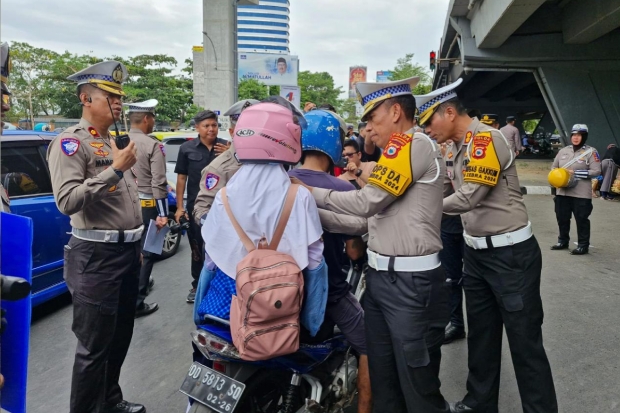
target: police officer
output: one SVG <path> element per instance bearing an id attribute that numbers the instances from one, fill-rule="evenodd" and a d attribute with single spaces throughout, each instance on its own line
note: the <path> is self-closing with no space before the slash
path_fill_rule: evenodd
<path id="1" fill-rule="evenodd" d="M 416 77 L 388 83 L 356 83 L 358 97 L 364 108 L 362 120 L 368 121 L 366 129 L 370 135 L 376 134 L 377 145 L 385 149 L 366 186 L 359 191 L 339 192 L 318 188 L 310 188 L 318 206 L 339 213 L 367 217 L 369 229 L 368 261 L 371 268 L 368 274 L 364 305 L 368 353 L 375 412 L 448 412 L 448 406 L 440 391 L 439 372 L 444 331 L 449 319 L 448 291 L 438 255 L 441 248 L 440 228 L 442 212 L 437 207 L 442 198 L 442 189 L 445 167 L 438 149 L 428 136 L 420 133 L 412 134 L 416 105 L 412 90 L 420 79 Z"/>
<path id="2" fill-rule="evenodd" d="M 123 149 L 118 149 L 108 129 L 122 113 L 122 83 L 128 75 L 124 65 L 116 61 L 106 61 L 93 65 L 67 78 L 78 83 L 77 94 L 83 109 L 80 123 L 66 129 L 51 142 L 48 149 L 48 158 L 55 201 L 60 211 L 71 217 L 72 234 L 64 253 L 64 277 L 73 298 L 73 320 L 72 329 L 78 340 L 72 377 L 70 413 L 100 412 L 109 413 L 145 413 L 144 406 L 124 401 L 119 382 L 120 371 L 132 338 L 140 267 L 140 241 L 143 229 L 136 177 L 130 168 L 136 163 L 136 145 L 133 141 Z"/>
<path id="3" fill-rule="evenodd" d="M 1 75 L 0 73 L 1 83 L 1 116 L 3 120 L 7 111 L 10 111 L 10 97 L 11 93 L 7 85 L 10 72 L 10 64 L 9 47 L 8 43 L 2 43 L 0 46 L 0 54 L 1 58 L 0 67 Z M 8 194 L 5 188 L 0 184 L 1 211 L 6 212 L 10 212 L 10 203 Z M 1 122 L 0 134 L 1 134 L 4 126 L 4 121 Z"/>
<path id="4" fill-rule="evenodd" d="M 146 232 L 152 219 L 156 222 L 156 227 L 160 229 L 167 225 L 168 207 L 166 170 L 164 148 L 160 141 L 148 134 L 152 133 L 155 123 L 155 108 L 158 102 L 155 98 L 142 102 L 124 104 L 128 109 L 128 115 L 130 122 L 129 136 L 136 146 L 138 157 L 134 170 L 137 177 L 140 202 L 142 209 L 143 224 L 145 229 L 141 242 L 143 247 L 146 237 Z M 150 287 L 151 274 L 156 255 L 142 249 L 143 258 L 139 284 L 139 292 L 136 307 L 136 318 L 148 315 L 154 312 L 159 308 L 157 303 L 144 303 Z"/>
<path id="5" fill-rule="evenodd" d="M 499 119 L 498 115 L 494 114 L 484 114 L 480 120 L 480 122 L 491 127 L 491 128 L 498 129 L 499 131 L 499 127 L 500 125 L 498 119 Z"/>
<path id="6" fill-rule="evenodd" d="M 457 82 L 423 96 L 416 97 L 420 110 L 420 122 L 429 134 L 440 144 L 450 139 L 455 143 L 447 151 L 446 158 L 454 160 L 447 168 L 446 195 L 452 186 L 456 192 L 443 200 L 443 209 L 446 214 L 461 214 L 465 241 L 463 280 L 468 321 L 468 356 L 469 374 L 467 384 L 468 393 L 463 400 L 451 405 L 451 412 L 497 412 L 499 391 L 503 326 L 506 330 L 524 412 L 529 413 L 540 412 L 553 413 L 558 411 L 552 374 L 542 341 L 543 312 L 540 291 L 542 260 L 541 251 L 533 234 L 521 193 L 514 160 L 514 153 L 500 132 L 468 116 L 454 90 L 461 82 L 460 78 Z"/>
<path id="7" fill-rule="evenodd" d="M 193 212 L 193 218 L 197 224 L 201 225 L 210 209 L 215 196 L 220 189 L 223 188 L 234 174 L 241 166 L 236 157 L 233 144 L 225 151 L 202 170 L 200 182 L 200 189 L 195 202 Z M 230 123 L 229 134 L 233 137 L 236 123 L 243 109 L 260 102 L 258 100 L 252 99 L 241 100 L 232 105 L 223 115 L 230 117 Z"/>
<path id="8" fill-rule="evenodd" d="M 559 151 L 554 160 L 552 168 L 559 168 L 571 163 L 566 167 L 571 175 L 573 184 L 563 188 L 556 188 L 555 205 L 555 211 L 559 229 L 558 243 L 550 248 L 556 250 L 568 249 L 570 236 L 570 222 L 571 214 L 574 215 L 577 227 L 578 239 L 578 247 L 571 251 L 571 255 L 583 255 L 589 253 L 590 229 L 589 217 L 593 209 L 591 179 L 601 175 L 601 164 L 599 155 L 596 149 L 586 144 L 588 136 L 588 127 L 584 124 L 575 124 L 572 129 L 571 141 L 572 145 L 565 147 Z"/>

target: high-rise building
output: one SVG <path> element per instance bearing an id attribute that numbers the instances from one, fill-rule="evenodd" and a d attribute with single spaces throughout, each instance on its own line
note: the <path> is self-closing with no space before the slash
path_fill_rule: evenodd
<path id="1" fill-rule="evenodd" d="M 289 31 L 290 27 L 289 8 L 290 4 L 288 0 L 260 0 L 260 5 L 238 5 L 237 10 L 237 21 L 238 51 L 241 53 L 263 53 L 286 54 L 290 54 L 289 43 Z"/>

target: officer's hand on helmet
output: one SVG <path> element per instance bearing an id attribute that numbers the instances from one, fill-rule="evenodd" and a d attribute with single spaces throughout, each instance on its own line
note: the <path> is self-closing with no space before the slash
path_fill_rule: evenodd
<path id="1" fill-rule="evenodd" d="M 136 163 L 137 159 L 137 149 L 135 144 L 132 140 L 127 147 L 123 149 L 118 149 L 113 138 L 110 141 L 112 147 L 113 155 L 113 159 L 112 168 L 115 169 L 120 170 L 124 172 L 128 170 Z"/>
<path id="2" fill-rule="evenodd" d="M 167 217 L 163 217 L 159 216 L 161 217 L 157 217 L 156 222 L 156 226 L 158 230 L 161 229 L 167 225 L 168 221 Z"/>

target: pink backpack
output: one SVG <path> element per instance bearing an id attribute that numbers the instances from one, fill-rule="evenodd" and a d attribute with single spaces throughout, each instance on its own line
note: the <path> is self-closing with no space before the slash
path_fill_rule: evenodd
<path id="1" fill-rule="evenodd" d="M 230 324 L 233 341 L 242 359 L 250 361 L 264 360 L 296 352 L 299 347 L 300 325 L 300 314 L 303 298 L 304 282 L 302 272 L 295 260 L 290 255 L 276 251 L 282 237 L 295 201 L 298 185 L 291 185 L 288 191 L 284 206 L 271 243 L 267 244 L 265 237 L 260 240 L 257 248 L 240 226 L 233 214 L 226 195 L 226 188 L 222 189 L 222 201 L 232 224 L 248 252 L 247 256 L 237 264 L 236 284 L 237 296 L 233 296 L 230 313 Z"/>

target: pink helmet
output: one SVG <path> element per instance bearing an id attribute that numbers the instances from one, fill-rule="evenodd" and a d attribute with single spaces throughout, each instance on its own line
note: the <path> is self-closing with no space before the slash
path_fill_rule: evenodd
<path id="1" fill-rule="evenodd" d="M 242 162 L 255 163 L 280 163 L 293 165 L 298 163 L 302 155 L 301 146 L 301 126 L 291 110 L 278 104 L 263 102 L 251 106 L 243 110 L 237 122 L 233 140 L 238 160 Z"/>

